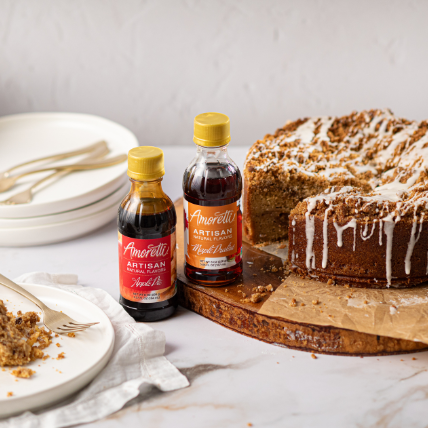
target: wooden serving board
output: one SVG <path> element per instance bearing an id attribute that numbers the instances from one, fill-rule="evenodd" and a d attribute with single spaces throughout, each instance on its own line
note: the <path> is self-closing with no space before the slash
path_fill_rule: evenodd
<path id="1" fill-rule="evenodd" d="M 258 314 L 261 307 L 272 293 L 268 293 L 259 303 L 243 303 L 242 291 L 249 297 L 253 292 L 255 286 L 271 284 L 275 290 L 282 283 L 284 275 L 282 270 L 283 262 L 281 258 L 271 255 L 252 246 L 246 242 L 243 243 L 243 253 L 244 269 L 242 279 L 233 284 L 222 287 L 205 287 L 194 284 L 185 277 L 184 270 L 183 204 L 182 199 L 174 203 L 177 211 L 178 275 L 179 301 L 182 306 L 239 333 L 268 343 L 304 351 L 329 354 L 357 356 L 365 355 L 369 356 L 407 353 L 420 351 L 428 349 L 426 344 L 406 340 L 374 335 L 328 326 L 322 326 L 300 323 L 281 318 L 276 318 Z"/>

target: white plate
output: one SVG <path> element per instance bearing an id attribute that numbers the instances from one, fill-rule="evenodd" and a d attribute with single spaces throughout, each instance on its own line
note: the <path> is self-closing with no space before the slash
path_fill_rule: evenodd
<path id="1" fill-rule="evenodd" d="M 28 227 L 32 228 L 45 225 L 51 225 L 56 223 L 79 219 L 98 212 L 104 209 L 106 209 L 115 204 L 119 205 L 118 201 L 121 201 L 130 190 L 130 183 L 128 182 L 116 190 L 110 195 L 94 203 L 81 208 L 51 215 L 26 218 L 10 219 L 4 219 L 0 218 L 0 229 L 11 228 L 21 228 Z"/>
<path id="2" fill-rule="evenodd" d="M 88 216 L 68 221 L 34 227 L 8 228 L 0 229 L 0 246 L 22 247 L 51 244 L 65 241 L 83 236 L 95 230 L 100 228 L 115 218 L 116 218 L 119 205 L 123 196 L 109 207 Z"/>
<path id="3" fill-rule="evenodd" d="M 31 113 L 0 118 L 0 172 L 8 168 L 26 161 L 58 153 L 74 150 L 102 140 L 106 141 L 111 151 L 110 156 L 121 154 L 127 154 L 129 150 L 139 145 L 137 139 L 129 130 L 114 122 L 95 116 L 81 114 L 61 113 Z M 127 163 L 123 163 L 102 169 L 72 173 L 35 194 L 33 201 L 29 204 L 17 205 L 0 205 L 0 218 L 17 218 L 41 216 L 72 210 L 91 204 L 107 196 L 126 182 Z M 40 174 L 26 177 L 19 181 L 19 185 L 8 191 L 0 194 L 0 200 L 4 200 L 27 187 L 36 179 L 45 176 Z M 74 157 L 61 161 L 61 164 L 75 162 L 81 158 Z"/>
<path id="4" fill-rule="evenodd" d="M 0 371 L 0 418 L 30 410 L 51 405 L 74 393 L 89 383 L 106 365 L 112 353 L 114 344 L 114 331 L 109 319 L 102 310 L 88 301 L 74 294 L 50 287 L 30 284 L 20 284 L 52 308 L 62 310 L 76 320 L 84 322 L 97 321 L 101 323 L 81 333 L 77 333 L 75 338 L 64 337 L 54 338 L 52 345 L 43 351 L 52 357 L 45 361 L 37 360 L 27 366 L 37 372 L 31 379 L 17 379 L 7 372 Z M 15 313 L 19 310 L 41 312 L 35 305 L 6 287 L 0 286 L 0 297 L 7 304 L 7 309 Z M 60 351 L 65 353 L 65 358 L 61 360 L 55 360 Z M 13 397 L 7 397 L 7 392 L 13 392 Z M 57 347 L 55 343 L 59 343 L 61 347 Z"/>

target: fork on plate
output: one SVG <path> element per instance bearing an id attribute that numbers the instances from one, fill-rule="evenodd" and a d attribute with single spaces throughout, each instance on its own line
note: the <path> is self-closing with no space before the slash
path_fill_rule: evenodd
<path id="1" fill-rule="evenodd" d="M 43 311 L 43 325 L 50 330 L 56 333 L 70 333 L 83 331 L 92 326 L 100 323 L 97 322 L 91 323 L 81 323 L 72 319 L 71 317 L 61 312 L 53 310 L 48 307 L 36 297 L 22 287 L 0 274 L 0 285 L 3 285 L 22 295 L 35 304 Z"/>

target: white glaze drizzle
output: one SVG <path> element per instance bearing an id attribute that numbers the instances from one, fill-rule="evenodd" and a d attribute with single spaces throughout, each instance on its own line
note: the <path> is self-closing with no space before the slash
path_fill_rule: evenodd
<path id="1" fill-rule="evenodd" d="M 387 287 L 391 286 L 392 269 L 391 265 L 392 253 L 393 235 L 395 224 L 392 218 L 392 213 L 382 220 L 385 222 L 384 228 L 384 232 L 387 238 L 386 241 L 386 271 Z"/>
<path id="2" fill-rule="evenodd" d="M 306 218 L 306 222 L 305 227 L 307 244 L 306 249 L 306 266 L 309 271 L 311 268 L 315 269 L 315 255 L 313 251 L 313 245 L 315 229 L 315 218 L 313 215 L 311 219 L 309 212 L 305 213 Z"/>
<path id="3" fill-rule="evenodd" d="M 295 244 L 295 227 L 296 223 L 295 219 L 292 220 L 293 232 L 293 247 Z"/>
<path id="4" fill-rule="evenodd" d="M 328 260 L 328 214 L 331 210 L 333 208 L 329 207 L 325 212 L 323 224 L 323 253 L 322 264 L 322 268 L 326 268 Z"/>
<path id="5" fill-rule="evenodd" d="M 362 231 L 362 226 L 361 229 L 360 236 L 364 241 L 370 239 L 374 232 L 377 220 L 375 219 L 373 222 L 373 223 L 370 235 L 367 236 L 368 222 L 368 220 L 366 223 L 364 229 L 364 231 Z"/>
<path id="6" fill-rule="evenodd" d="M 406 254 L 405 261 L 405 269 L 406 275 L 410 275 L 411 269 L 411 257 L 413 253 L 413 250 L 415 245 L 418 241 L 419 240 L 423 225 L 423 218 L 424 216 L 422 212 L 418 234 L 416 238 L 415 239 L 415 234 L 417 226 L 417 218 L 414 219 L 412 226 L 411 234 Z"/>
<path id="7" fill-rule="evenodd" d="M 343 226 L 339 226 L 336 222 L 333 223 L 337 233 L 337 245 L 338 247 L 342 247 L 343 243 L 342 237 L 343 231 L 349 228 L 353 228 L 354 230 L 354 234 L 353 251 L 355 251 L 356 245 L 356 231 L 357 223 L 355 217 L 348 222 L 348 223 Z"/>

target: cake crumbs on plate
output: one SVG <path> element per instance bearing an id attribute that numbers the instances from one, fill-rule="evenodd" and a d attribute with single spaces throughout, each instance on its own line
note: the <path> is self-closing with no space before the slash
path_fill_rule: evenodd
<path id="1" fill-rule="evenodd" d="M 75 337 L 75 333 L 74 332 L 70 332 L 66 335 L 69 337 L 74 338 Z"/>
<path id="2" fill-rule="evenodd" d="M 65 352 L 61 352 L 60 355 L 59 353 L 56 359 L 59 360 L 64 359 L 65 357 Z"/>
<path id="3" fill-rule="evenodd" d="M 317 359 L 317 357 L 313 352 L 311 355 L 312 360 L 313 359 Z"/>
<path id="4" fill-rule="evenodd" d="M 18 367 L 17 369 L 11 371 L 10 373 L 14 376 L 18 378 L 30 378 L 37 372 L 31 369 L 22 367 Z"/>
<path id="5" fill-rule="evenodd" d="M 61 346 L 59 342 L 57 342 L 56 345 L 58 347 L 60 347 Z"/>
<path id="6" fill-rule="evenodd" d="M 8 397 L 12 397 L 13 396 L 13 392 L 9 391 L 11 392 L 7 392 L 6 396 Z"/>

